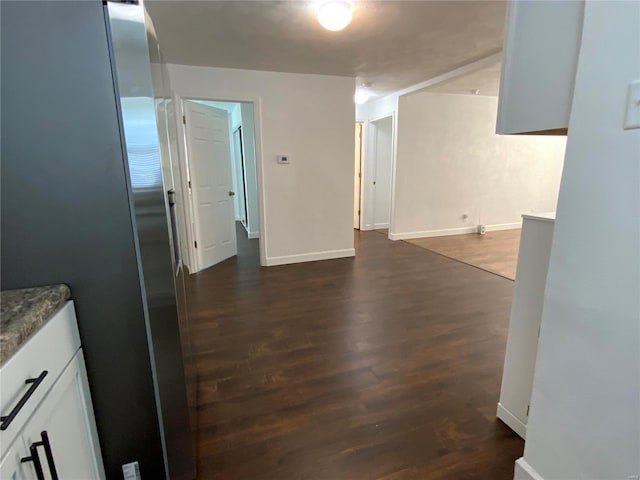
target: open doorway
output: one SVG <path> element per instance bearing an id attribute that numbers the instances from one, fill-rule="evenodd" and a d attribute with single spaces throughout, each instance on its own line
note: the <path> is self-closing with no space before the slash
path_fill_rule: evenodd
<path id="1" fill-rule="evenodd" d="M 363 122 L 356 122 L 355 129 L 355 137 L 354 178 L 354 229 L 361 229 L 362 192 L 361 179 L 363 151 Z"/>
<path id="2" fill-rule="evenodd" d="M 393 162 L 393 116 L 386 116 L 370 122 L 367 134 L 367 149 L 365 171 L 363 217 L 363 230 L 387 230 L 390 224 L 391 208 L 391 193 Z"/>
<path id="3" fill-rule="evenodd" d="M 189 201 L 191 217 L 192 253 L 191 271 L 196 272 L 209 268 L 233 257 L 260 257 L 259 237 L 260 219 L 258 200 L 258 180 L 256 154 L 254 103 L 250 102 L 230 102 L 186 98 L 182 100 L 183 120 L 184 157 L 188 180 Z"/>

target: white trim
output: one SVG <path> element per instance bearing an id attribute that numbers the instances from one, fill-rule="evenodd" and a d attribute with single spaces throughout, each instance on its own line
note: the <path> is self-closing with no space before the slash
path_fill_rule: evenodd
<path id="1" fill-rule="evenodd" d="M 526 439 L 527 426 L 519 419 L 499 402 L 497 407 L 497 411 L 496 416 L 515 432 L 523 439 Z"/>
<path id="2" fill-rule="evenodd" d="M 399 233 L 390 233 L 388 237 L 392 240 L 398 240 L 433 237 L 455 235 L 472 233 L 476 233 L 477 227 L 473 226 L 471 227 L 467 227 L 447 229 L 423 231 Z"/>
<path id="3" fill-rule="evenodd" d="M 543 480 L 545 479 L 534 470 L 526 461 L 522 456 L 515 463 L 514 480 Z"/>
<path id="4" fill-rule="evenodd" d="M 374 224 L 373 229 L 382 229 L 387 228 L 389 227 L 389 223 L 381 223 L 379 224 Z"/>
<path id="5" fill-rule="evenodd" d="M 519 222 L 500 224 L 489 225 L 485 226 L 485 232 L 499 231 L 506 230 L 514 229 L 518 229 L 522 227 L 522 223 L 520 220 Z"/>
<path id="6" fill-rule="evenodd" d="M 469 63 L 458 68 L 437 76 L 394 93 L 394 95 L 401 96 L 417 92 L 438 84 L 472 73 L 495 64 L 502 61 L 503 56 L 501 48 L 500 50 L 476 61 Z"/>
<path id="7" fill-rule="evenodd" d="M 422 238 L 456 235 L 473 233 L 477 233 L 477 226 L 470 226 L 467 227 L 444 229 L 411 232 L 393 233 L 390 232 L 389 237 L 392 240 L 398 240 Z M 516 229 L 521 228 L 521 222 L 514 223 L 489 225 L 484 226 L 486 232 Z"/>
<path id="8" fill-rule="evenodd" d="M 259 232 L 248 232 L 248 239 L 258 239 L 260 236 Z"/>
<path id="9" fill-rule="evenodd" d="M 355 248 L 348 248 L 350 249 L 333 250 L 321 252 L 314 252 L 310 253 L 275 257 L 268 257 L 264 266 L 271 266 L 282 265 L 306 262 L 342 258 L 351 257 L 355 257 Z"/>
<path id="10" fill-rule="evenodd" d="M 266 198 L 264 190 L 262 134 L 262 100 L 259 95 L 241 94 L 234 92 L 218 92 L 212 93 L 206 86 L 204 90 L 198 88 L 176 91 L 174 93 L 176 108 L 178 112 L 179 143 L 182 149 L 180 153 L 183 157 L 181 163 L 185 163 L 186 146 L 184 142 L 183 131 L 184 126 L 181 121 L 183 112 L 182 103 L 184 99 L 206 100 L 228 102 L 239 102 L 252 103 L 254 108 L 254 134 L 256 165 L 259 215 L 259 241 L 260 263 L 263 267 L 267 265 L 267 258 L 266 218 Z M 189 248 L 192 258 L 196 258 L 193 237 L 189 243 Z M 185 200 L 191 205 L 190 193 L 186 187 L 187 194 Z M 193 273 L 198 270 L 197 265 L 194 265 Z"/>

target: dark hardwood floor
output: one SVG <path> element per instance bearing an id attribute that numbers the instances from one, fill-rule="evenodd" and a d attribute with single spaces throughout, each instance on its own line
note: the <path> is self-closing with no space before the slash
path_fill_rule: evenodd
<path id="1" fill-rule="evenodd" d="M 259 266 L 257 241 L 240 238 L 238 256 L 189 278 L 191 342 L 198 379 L 198 479 L 329 479 L 333 480 L 418 479 L 513 479 L 514 461 L 522 455 L 523 441 L 495 417 L 501 378 L 513 282 L 403 242 L 393 242 L 376 232 L 355 232 L 357 258 L 265 268 Z"/>

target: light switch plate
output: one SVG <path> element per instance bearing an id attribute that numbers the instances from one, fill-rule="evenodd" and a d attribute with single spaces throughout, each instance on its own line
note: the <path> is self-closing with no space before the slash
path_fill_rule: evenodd
<path id="1" fill-rule="evenodd" d="M 640 79 L 630 83 L 628 89 L 627 102 L 624 129 L 629 129 L 640 128 Z"/>
<path id="2" fill-rule="evenodd" d="M 124 480 L 141 480 L 141 476 L 140 471 L 139 464 L 138 461 L 122 465 L 123 475 Z"/>

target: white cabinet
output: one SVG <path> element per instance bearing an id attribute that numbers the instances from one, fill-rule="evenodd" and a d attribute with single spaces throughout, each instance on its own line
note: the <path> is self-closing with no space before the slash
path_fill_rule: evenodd
<path id="1" fill-rule="evenodd" d="M 533 383 L 547 274 L 549 264 L 554 225 L 555 214 L 541 215 L 523 215 L 523 221 L 513 302 L 510 321 L 500 397 L 497 412 L 497 416 L 523 438 L 525 438 Z"/>
<path id="2" fill-rule="evenodd" d="M 3 412 L 17 411 L 9 426 L 0 432 L 1 450 L 0 479 L 50 479 L 79 480 L 104 479 L 104 472 L 82 350 L 80 346 L 72 301 L 68 303 L 56 314 L 13 355 L 0 371 L 3 395 Z M 34 390 L 20 409 L 16 408 L 29 389 Z M 41 377 L 41 381 L 33 389 L 33 383 L 26 384 L 25 379 Z M 15 390 L 5 390 L 11 384 Z"/>
<path id="3" fill-rule="evenodd" d="M 7 452 L 3 452 L 4 456 L 0 462 L 0 479 L 5 480 L 19 480 L 33 477 L 32 468 L 29 464 L 21 462 L 22 458 L 29 456 L 29 450 L 24 444 L 21 437 L 18 437 Z"/>
<path id="4" fill-rule="evenodd" d="M 496 132 L 501 134 L 544 132 L 566 135 L 573 96 L 573 91 L 582 31 L 584 0 L 567 0 L 563 1 L 549 0 L 511 0 L 508 7 L 503 54 L 503 61 Z"/>
<path id="5" fill-rule="evenodd" d="M 60 479 L 92 479 L 101 478 L 102 467 L 99 461 L 99 445 L 94 426 L 92 406 L 90 400 L 85 366 L 81 351 L 78 351 L 41 405 L 25 427 L 22 437 L 26 446 L 42 440 L 42 432 L 46 432 L 56 470 Z"/>

